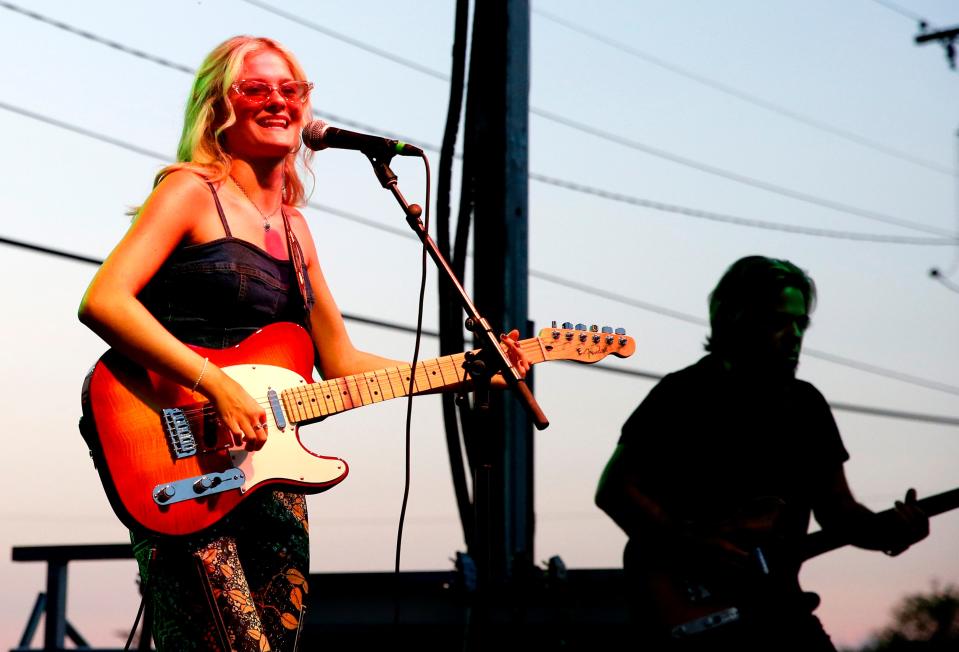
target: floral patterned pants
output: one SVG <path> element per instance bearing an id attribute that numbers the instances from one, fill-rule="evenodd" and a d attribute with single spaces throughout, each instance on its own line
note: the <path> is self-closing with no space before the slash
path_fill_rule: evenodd
<path id="1" fill-rule="evenodd" d="M 131 537 L 142 580 L 152 602 L 153 634 L 158 652 L 176 651 L 261 652 L 268 650 L 295 650 L 302 623 L 309 565 L 308 526 L 305 497 L 300 494 L 266 490 L 251 496 L 219 524 L 202 533 L 181 539 L 146 537 L 133 533 Z"/>

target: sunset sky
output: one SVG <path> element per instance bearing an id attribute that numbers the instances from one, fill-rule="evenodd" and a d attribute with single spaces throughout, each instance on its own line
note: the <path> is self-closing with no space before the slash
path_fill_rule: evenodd
<path id="1" fill-rule="evenodd" d="M 536 561 L 559 554 L 569 568 L 618 567 L 625 536 L 591 502 L 596 481 L 618 437 L 621 424 L 652 386 L 651 381 L 602 371 L 613 367 L 663 374 L 690 364 L 703 353 L 707 295 L 729 263 L 748 253 L 788 258 L 811 273 L 821 293 L 798 373 L 838 404 L 959 419 L 959 283 L 957 149 L 959 81 L 938 44 L 915 45 L 919 17 L 938 28 L 959 25 L 959 6 L 947 0 L 871 0 L 598 1 L 536 0 L 531 18 L 530 167 L 530 315 L 539 330 L 553 320 L 624 327 L 639 342 L 636 356 L 587 367 L 557 362 L 537 368 L 537 396 L 552 425 L 536 435 Z M 102 259 L 130 225 L 124 211 L 146 198 L 156 172 L 174 154 L 192 70 L 220 41 L 239 33 L 271 36 L 292 48 L 316 85 L 312 102 L 319 116 L 337 126 L 398 137 L 426 148 L 436 170 L 447 107 L 454 3 L 442 1 L 171 0 L 166 2 L 30 1 L 0 2 L 0 55 L 5 63 L 0 101 L 2 237 Z M 121 542 L 128 536 L 110 510 L 76 428 L 82 379 L 106 346 L 76 320 L 76 306 L 96 267 L 2 244 L 2 374 L 8 463 L 0 479 L 0 546 Z M 391 196 L 380 188 L 365 159 L 355 152 L 331 151 L 316 155 L 313 206 L 305 210 L 330 287 L 344 313 L 415 325 L 420 252 Z M 390 570 L 403 481 L 403 401 L 351 412 L 303 430 L 312 449 L 349 460 L 351 476 L 333 491 L 311 498 L 312 572 Z M 889 621 L 890 609 L 905 593 L 959 580 L 959 513 L 936 517 L 930 538 L 897 559 L 848 548 L 807 563 L 802 584 L 824 598 L 819 614 L 836 643 L 852 646 Z M 956 487 L 959 431 L 954 425 L 835 410 L 851 458 L 846 470 L 856 496 L 873 509 L 886 509 L 911 486 L 924 496 Z M 403 569 L 448 569 L 461 540 L 436 396 L 415 401 L 412 495 L 404 545 Z M 136 612 L 135 568 L 128 562 L 72 565 L 68 617 L 93 645 L 116 645 Z M 11 563 L 7 552 L 0 565 L 0 649 L 15 646 L 44 577 L 41 565 Z M 412 336 L 348 321 L 356 345 L 395 358 L 412 356 Z M 424 173 L 416 159 L 397 159 L 392 166 L 409 201 L 424 203 Z M 431 271 L 425 323 L 436 329 L 435 275 Z M 435 355 L 436 341 L 425 340 L 426 355 Z"/>

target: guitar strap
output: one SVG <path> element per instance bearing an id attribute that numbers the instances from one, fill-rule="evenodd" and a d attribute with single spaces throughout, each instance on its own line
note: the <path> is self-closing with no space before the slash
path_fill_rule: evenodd
<path id="1" fill-rule="evenodd" d="M 302 250 L 293 231 L 288 217 L 286 211 L 281 209 L 284 225 L 286 232 L 290 254 L 303 303 L 305 312 L 304 325 L 307 330 L 311 331 L 310 319 L 310 315 L 312 307 L 315 301 L 312 293 L 308 291 Z"/>

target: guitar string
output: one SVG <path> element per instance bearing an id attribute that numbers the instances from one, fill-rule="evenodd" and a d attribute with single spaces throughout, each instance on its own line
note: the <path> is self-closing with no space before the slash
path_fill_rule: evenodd
<path id="1" fill-rule="evenodd" d="M 455 376 L 458 365 L 454 362 L 443 358 L 454 358 L 463 354 L 453 354 L 417 364 L 417 384 L 429 384 L 429 368 L 434 366 L 439 368 L 441 375 L 444 370 L 450 370 Z M 346 378 L 353 378 L 354 382 L 361 377 L 365 379 L 370 377 L 358 373 L 350 376 L 331 379 L 310 384 L 299 388 L 295 386 L 280 391 L 280 393 L 293 389 L 305 389 L 314 388 L 318 385 L 329 384 L 335 385 L 337 389 L 341 389 L 341 381 L 349 382 Z M 183 415 L 194 416 L 198 413 L 212 414 L 216 412 L 215 408 L 208 402 L 201 407 L 182 411 Z M 520 347 L 523 353 L 540 351 L 539 338 L 534 339 L 520 342 Z M 408 380 L 408 376 L 402 379 L 403 374 L 398 371 L 399 367 L 391 367 L 383 370 L 386 380 L 399 379 L 404 381 Z M 267 397 L 255 397 L 254 401 L 263 408 L 272 408 L 271 403 Z M 362 394 L 357 390 L 360 395 L 360 402 L 355 402 L 351 399 L 352 407 L 357 407 L 357 403 L 361 406 L 367 404 L 363 402 Z M 348 392 L 349 388 L 348 384 L 343 396 L 352 396 L 352 392 Z M 380 384 L 379 375 L 374 370 L 374 379 Z M 425 375 L 424 383 L 420 383 L 419 379 L 420 375 Z M 397 395 L 395 391 L 393 398 L 406 395 L 404 388 L 404 393 Z M 345 408 L 341 410 L 337 409 L 333 413 L 344 411 L 352 408 Z M 332 395 L 326 401 L 333 401 Z M 357 383 L 357 389 L 361 383 Z M 392 383 L 388 383 L 392 389 Z"/>
<path id="2" fill-rule="evenodd" d="M 334 414 L 368 404 L 364 402 L 362 394 L 359 390 L 360 383 L 357 383 L 357 392 L 360 396 L 360 401 L 356 402 L 352 400 L 352 394 L 349 390 L 347 378 L 353 378 L 355 383 L 360 376 L 358 373 L 350 376 L 320 381 L 299 388 L 304 390 L 314 388 L 318 385 L 333 385 L 338 389 L 337 396 L 342 388 L 342 382 L 346 382 L 347 386 L 342 395 L 350 397 L 351 407 L 336 408 L 332 392 L 323 402 L 333 402 L 334 410 L 329 411 L 327 415 Z M 451 370 L 455 376 L 458 364 L 448 359 L 464 355 L 460 353 L 442 357 L 418 363 L 417 378 L 428 371 L 427 365 L 432 362 L 434 366 L 438 367 L 442 376 L 444 370 Z M 542 352 L 542 339 L 538 337 L 520 341 L 518 346 L 524 353 L 531 352 Z M 210 414 L 216 414 L 216 409 L 208 402 L 201 407 L 181 411 L 185 415 L 194 417 L 197 413 Z M 391 367 L 383 370 L 386 382 L 395 379 L 406 381 L 409 377 L 401 378 L 402 374 L 398 371 L 399 367 Z M 254 401 L 260 406 L 272 410 L 272 405 L 267 397 L 255 397 Z M 392 398 L 406 396 L 405 389 L 402 394 L 397 394 L 394 390 Z M 379 386 L 381 380 L 374 370 L 374 378 Z M 296 386 L 279 391 L 281 392 L 293 389 L 299 389 Z M 425 378 L 425 384 L 429 384 L 429 374 Z M 381 391 L 380 395 L 384 396 L 383 400 L 389 400 Z M 392 382 L 388 382 L 389 388 L 393 389 Z M 361 378 L 369 378 L 363 374 Z M 420 384 L 418 379 L 416 384 Z"/>

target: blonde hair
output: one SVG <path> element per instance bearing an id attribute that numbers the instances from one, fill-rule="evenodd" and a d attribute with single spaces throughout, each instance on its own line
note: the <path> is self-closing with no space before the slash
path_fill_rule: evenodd
<path id="1" fill-rule="evenodd" d="M 306 80 L 306 73 L 293 54 L 277 41 L 268 38 L 239 35 L 231 38 L 214 48 L 198 69 L 186 107 L 183 129 L 177 151 L 177 162 L 163 168 L 155 177 L 154 187 L 175 170 L 187 169 L 197 173 L 209 182 L 219 182 L 227 177 L 231 167 L 232 157 L 223 147 L 220 136 L 224 131 L 234 124 L 236 119 L 232 103 L 229 98 L 230 89 L 240 73 L 245 58 L 252 53 L 267 50 L 275 51 L 285 60 L 295 80 Z M 313 151 L 300 147 L 288 155 L 284 163 L 284 179 L 283 202 L 287 205 L 298 206 L 306 203 L 306 191 L 296 169 L 297 153 L 302 152 L 303 167 L 309 172 Z M 302 126 L 312 118 L 311 105 L 308 98 L 302 105 Z"/>

